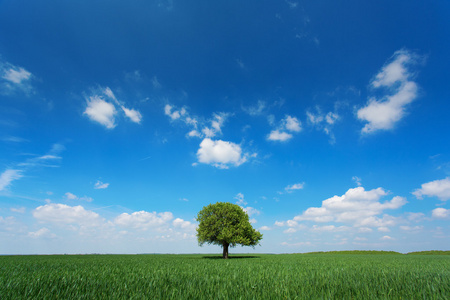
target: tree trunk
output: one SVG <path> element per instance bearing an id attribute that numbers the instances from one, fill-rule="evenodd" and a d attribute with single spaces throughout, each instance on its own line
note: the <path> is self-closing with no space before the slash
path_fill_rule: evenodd
<path id="1" fill-rule="evenodd" d="M 223 259 L 228 259 L 228 251 L 229 243 L 224 242 L 223 245 Z"/>

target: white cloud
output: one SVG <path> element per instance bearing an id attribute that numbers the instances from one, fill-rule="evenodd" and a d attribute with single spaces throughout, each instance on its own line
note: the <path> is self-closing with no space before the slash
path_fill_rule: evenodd
<path id="1" fill-rule="evenodd" d="M 267 137 L 268 140 L 274 141 L 278 141 L 283 142 L 287 141 L 293 137 L 293 135 L 288 132 L 296 133 L 300 132 L 302 130 L 301 126 L 301 122 L 295 117 L 294 117 L 288 115 L 281 121 L 281 125 L 276 129 L 271 131 L 269 135 Z"/>
<path id="2" fill-rule="evenodd" d="M 56 235 L 51 233 L 49 229 L 44 227 L 40 229 L 35 232 L 30 232 L 29 231 L 28 236 L 32 238 L 37 238 L 48 237 L 52 238 L 56 237 Z"/>
<path id="3" fill-rule="evenodd" d="M 306 210 L 300 215 L 294 217 L 294 221 L 305 221 L 305 220 L 317 222 L 335 222 L 348 223 L 358 227 L 385 227 L 395 225 L 396 219 L 388 215 L 383 215 L 382 217 L 378 217 L 384 210 L 391 209 L 397 209 L 403 206 L 407 202 L 405 198 L 397 196 L 388 201 L 381 203 L 380 198 L 388 194 L 381 188 L 366 191 L 362 186 L 348 190 L 343 196 L 335 196 L 323 201 L 321 207 L 311 207 Z"/>
<path id="4" fill-rule="evenodd" d="M 111 129 L 116 126 L 115 122 L 115 118 L 118 112 L 117 109 L 122 110 L 125 116 L 131 120 L 131 121 L 139 124 L 142 120 L 142 116 L 140 112 L 134 109 L 130 109 L 126 107 L 122 102 L 118 100 L 112 90 L 108 87 L 101 89 L 100 95 L 94 95 L 87 99 L 87 107 L 84 112 L 90 119 L 99 123 L 106 127 L 106 128 Z M 105 101 L 104 96 L 110 99 L 111 102 Z"/>
<path id="5" fill-rule="evenodd" d="M 233 198 L 237 200 L 236 203 L 236 204 L 241 205 L 247 205 L 247 203 L 244 198 L 244 195 L 241 193 L 239 193 Z"/>
<path id="6" fill-rule="evenodd" d="M 357 185 L 357 186 L 361 186 L 362 185 L 361 183 L 362 179 L 356 176 L 353 176 L 352 179 Z"/>
<path id="7" fill-rule="evenodd" d="M 75 195 L 69 192 L 65 193 L 66 198 L 69 200 L 76 200 L 78 197 Z"/>
<path id="8" fill-rule="evenodd" d="M 339 226 L 337 227 L 333 225 L 327 225 L 323 226 L 313 225 L 311 229 L 312 231 L 327 232 L 337 232 L 348 231 L 350 228 L 346 226 Z"/>
<path id="9" fill-rule="evenodd" d="M 231 165 L 238 166 L 247 161 L 246 155 L 243 155 L 241 147 L 237 144 L 231 142 L 219 140 L 214 141 L 206 137 L 200 144 L 200 148 L 198 149 L 197 154 L 198 162 L 206 164 L 210 164 L 216 167 L 221 168 L 227 168 Z"/>
<path id="10" fill-rule="evenodd" d="M 276 226 L 281 227 L 285 226 L 285 222 L 279 221 L 277 221 L 273 224 Z"/>
<path id="11" fill-rule="evenodd" d="M 11 211 L 17 213 L 21 213 L 21 214 L 25 213 L 26 209 L 25 207 L 20 207 L 18 208 L 10 208 Z"/>
<path id="12" fill-rule="evenodd" d="M 379 226 L 378 231 L 383 232 L 390 232 L 390 229 L 387 227 L 382 226 L 384 227 L 380 227 Z"/>
<path id="13" fill-rule="evenodd" d="M 30 82 L 33 76 L 30 72 L 25 69 L 21 67 L 15 66 L 9 63 L 2 63 L 0 60 L 0 77 L 1 91 L 7 94 L 13 92 L 18 89 L 23 91 L 27 94 L 32 88 Z"/>
<path id="14" fill-rule="evenodd" d="M 413 226 L 415 227 L 407 226 L 400 226 L 400 229 L 406 231 L 419 231 L 423 230 L 424 226 Z"/>
<path id="15" fill-rule="evenodd" d="M 114 94 L 112 90 L 108 87 L 106 87 L 103 91 L 104 94 L 108 97 L 112 99 L 117 103 L 118 103 L 117 99 Z"/>
<path id="16" fill-rule="evenodd" d="M 305 183 L 304 182 L 302 183 L 298 183 L 285 187 L 285 191 L 289 193 L 295 190 L 299 190 L 304 188 Z"/>
<path id="17" fill-rule="evenodd" d="M 157 89 L 161 88 L 161 85 L 159 81 L 158 80 L 157 76 L 153 76 L 151 81 L 154 88 Z"/>
<path id="18" fill-rule="evenodd" d="M 297 118 L 289 116 L 285 116 L 287 117 L 284 119 L 285 124 L 285 128 L 290 131 L 295 132 L 299 132 L 302 130 L 301 125 L 301 123 Z"/>
<path id="19" fill-rule="evenodd" d="M 23 177 L 22 172 L 21 170 L 10 169 L 6 169 L 0 176 L 0 191 L 2 191 L 6 189 L 10 184 L 11 186 L 12 181 L 19 179 L 22 177 Z"/>
<path id="20" fill-rule="evenodd" d="M 195 225 L 188 221 L 186 221 L 180 218 L 176 218 L 172 223 L 175 228 L 179 228 L 188 230 L 193 230 L 195 229 Z"/>
<path id="21" fill-rule="evenodd" d="M 438 197 L 441 201 L 445 201 L 449 199 L 450 199 L 450 177 L 441 180 L 437 180 L 422 184 L 420 189 L 416 189 L 413 193 L 418 199 L 423 199 L 423 196 L 434 197 L 432 196 Z"/>
<path id="22" fill-rule="evenodd" d="M 309 111 L 306 112 L 308 123 L 311 127 L 312 126 L 317 129 L 322 131 L 330 137 L 330 143 L 335 143 L 335 139 L 334 135 L 332 131 L 332 127 L 340 117 L 336 112 L 331 112 L 331 111 L 326 114 L 322 113 L 322 111 L 318 105 L 315 109 L 316 113 Z"/>
<path id="23" fill-rule="evenodd" d="M 450 209 L 441 208 L 437 208 L 432 211 L 432 217 L 436 219 L 445 219 L 450 218 Z"/>
<path id="24" fill-rule="evenodd" d="M 259 230 L 264 231 L 270 231 L 271 229 L 271 228 L 267 226 L 263 226 L 259 228 Z"/>
<path id="25" fill-rule="evenodd" d="M 170 117 L 173 120 L 179 119 L 181 115 L 180 112 L 180 111 L 175 110 L 173 113 L 172 110 L 173 106 L 166 104 L 164 110 L 166 115 Z"/>
<path id="26" fill-rule="evenodd" d="M 391 237 L 386 235 L 386 236 L 381 237 L 380 240 L 382 240 L 386 241 L 395 240 L 395 239 Z"/>
<path id="27" fill-rule="evenodd" d="M 127 117 L 132 121 L 136 123 L 140 123 L 142 119 L 142 116 L 139 111 L 133 109 L 129 109 L 123 106 L 122 105 L 122 109 Z"/>
<path id="28" fill-rule="evenodd" d="M 152 227 L 156 227 L 167 224 L 171 220 L 173 219 L 173 213 L 169 212 L 158 213 L 154 212 L 139 211 L 131 214 L 126 213 L 122 213 L 122 214 L 115 218 L 114 222 L 116 225 L 138 229 L 146 230 Z"/>
<path id="29" fill-rule="evenodd" d="M 83 197 L 79 197 L 69 192 L 68 191 L 65 195 L 67 200 L 78 200 L 82 201 L 91 202 L 94 200 L 90 197 L 85 196 Z"/>
<path id="30" fill-rule="evenodd" d="M 104 100 L 98 96 L 91 96 L 87 102 L 87 107 L 84 112 L 90 119 L 99 123 L 109 129 L 115 128 L 115 116 L 117 112 L 114 105 Z"/>
<path id="31" fill-rule="evenodd" d="M 49 223 L 64 224 L 75 224 L 87 226 L 96 226 L 100 224 L 103 220 L 98 214 L 92 211 L 86 210 L 81 205 L 75 206 L 70 206 L 63 204 L 57 204 L 52 203 L 37 207 L 32 213 L 35 218 L 41 222 Z"/>
<path id="32" fill-rule="evenodd" d="M 391 93 L 380 99 L 374 97 L 370 98 L 366 106 L 357 111 L 357 118 L 367 123 L 361 131 L 366 134 L 374 132 L 378 130 L 387 130 L 392 129 L 397 122 L 403 118 L 405 114 L 406 106 L 414 100 L 417 96 L 418 88 L 415 82 L 410 80 L 414 73 L 408 69 L 411 66 L 418 63 L 418 56 L 406 50 L 400 50 L 395 52 L 390 62 L 382 68 L 371 83 L 372 88 L 385 88 Z"/>
<path id="33" fill-rule="evenodd" d="M 108 188 L 109 184 L 110 183 L 104 183 L 98 180 L 95 184 L 94 187 L 96 189 L 104 189 Z"/>
<path id="34" fill-rule="evenodd" d="M 260 211 L 252 207 L 241 207 L 248 215 L 249 216 L 255 215 L 259 215 L 260 213 Z"/>
<path id="35" fill-rule="evenodd" d="M 259 116 L 264 114 L 266 108 L 266 104 L 264 101 L 258 100 L 258 103 L 254 106 L 246 107 L 242 107 L 243 111 L 252 116 Z"/>
<path id="36" fill-rule="evenodd" d="M 16 84 L 20 85 L 24 81 L 29 80 L 31 76 L 31 73 L 24 69 L 20 67 L 18 68 L 12 68 L 5 70 L 3 75 L 2 78 Z"/>
<path id="37" fill-rule="evenodd" d="M 271 131 L 267 138 L 268 140 L 275 141 L 281 141 L 283 142 L 288 140 L 292 138 L 293 137 L 292 134 L 285 132 L 281 132 L 278 130 L 275 130 Z"/>

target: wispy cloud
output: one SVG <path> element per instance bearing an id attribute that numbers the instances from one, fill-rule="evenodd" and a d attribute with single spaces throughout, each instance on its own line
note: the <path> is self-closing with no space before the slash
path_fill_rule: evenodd
<path id="1" fill-rule="evenodd" d="M 59 165 L 57 163 L 62 159 L 59 154 L 65 149 L 63 145 L 57 143 L 53 145 L 49 152 L 44 155 L 33 157 L 15 165 L 14 167 L 6 169 L 0 176 L 0 191 L 6 190 L 12 183 L 14 181 L 19 179 L 23 177 L 27 170 L 34 168 L 41 167 L 56 167 Z"/>
<path id="2" fill-rule="evenodd" d="M 247 203 L 244 198 L 244 195 L 241 193 L 239 193 L 233 198 L 237 200 L 236 203 L 238 205 L 247 205 Z"/>
<path id="3" fill-rule="evenodd" d="M 108 188 L 109 184 L 110 183 L 104 183 L 99 180 L 95 183 L 94 188 L 97 189 L 104 189 Z"/>
<path id="4" fill-rule="evenodd" d="M 387 91 L 387 94 L 381 98 L 373 97 L 369 99 L 367 105 L 357 111 L 357 118 L 367 123 L 362 130 L 363 135 L 375 132 L 379 130 L 388 130 L 393 128 L 397 122 L 403 118 L 406 112 L 406 107 L 417 97 L 418 91 L 418 86 L 412 79 L 415 74 L 410 68 L 419 63 L 420 57 L 416 54 L 407 50 L 398 50 L 390 60 L 381 70 L 370 83 L 371 87 L 375 89 L 383 89 Z"/>
<path id="5" fill-rule="evenodd" d="M 289 186 L 285 187 L 285 191 L 288 193 L 290 193 L 296 190 L 299 190 L 304 188 L 305 183 L 303 181 L 302 183 L 298 183 L 291 185 L 287 185 Z"/>
<path id="6" fill-rule="evenodd" d="M 13 181 L 21 178 L 22 176 L 23 178 L 22 172 L 21 170 L 11 169 L 6 169 L 0 176 L 0 191 L 6 190 L 5 189 L 9 186 L 10 186 Z"/>
<path id="7" fill-rule="evenodd" d="M 222 134 L 222 129 L 230 114 L 222 112 L 217 113 L 213 113 L 211 118 L 207 120 L 201 119 L 195 116 L 191 116 L 186 107 L 178 108 L 169 104 L 165 104 L 164 111 L 165 115 L 169 117 L 172 122 L 180 121 L 189 127 L 189 130 L 186 137 L 212 138 Z"/>
<path id="8" fill-rule="evenodd" d="M 68 192 L 64 194 L 67 200 L 77 200 L 81 201 L 92 202 L 93 200 L 92 198 L 87 196 L 79 197 L 72 193 Z"/>
<path id="9" fill-rule="evenodd" d="M 308 110 L 306 113 L 307 117 L 308 124 L 313 127 L 317 129 L 322 131 L 329 136 L 331 144 L 335 144 L 336 140 L 332 129 L 336 122 L 339 121 L 340 117 L 336 111 L 334 112 L 331 111 L 327 113 L 323 113 L 320 107 L 316 105 L 315 111 Z"/>
<path id="10" fill-rule="evenodd" d="M 7 62 L 4 63 L 0 61 L 0 92 L 4 94 L 9 94 L 14 92 L 18 90 L 28 93 L 32 91 L 31 81 L 33 77 L 32 73 L 22 67 L 16 66 Z"/>

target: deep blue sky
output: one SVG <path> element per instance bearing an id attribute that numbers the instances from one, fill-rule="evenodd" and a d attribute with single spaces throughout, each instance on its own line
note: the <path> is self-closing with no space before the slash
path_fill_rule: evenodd
<path id="1" fill-rule="evenodd" d="M 221 200 L 240 204 L 264 235 L 261 247 L 232 251 L 287 252 L 351 249 L 375 249 L 407 251 L 449 248 L 450 192 L 449 112 L 450 44 L 450 4 L 446 1 L 210 1 L 56 1 L 0 0 L 0 204 L 0 253 L 63 253 L 218 252 L 215 247 L 198 247 L 195 236 L 196 214 L 205 205 Z"/>

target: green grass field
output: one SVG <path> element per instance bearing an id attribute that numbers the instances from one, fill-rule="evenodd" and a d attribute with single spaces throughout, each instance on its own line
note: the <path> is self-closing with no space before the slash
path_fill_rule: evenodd
<path id="1" fill-rule="evenodd" d="M 212 255 L 77 255 L 45 256 L 0 256 L 0 299 L 181 299 L 439 299 L 450 299 L 450 255 L 407 255 L 391 253 L 381 254 L 353 253 L 329 253 L 270 255 L 231 255 L 231 259 L 224 260 Z"/>

